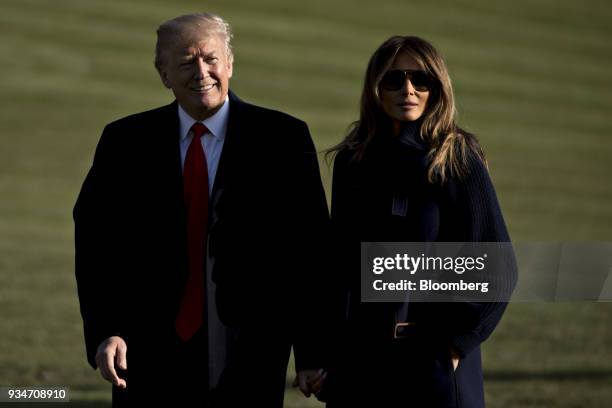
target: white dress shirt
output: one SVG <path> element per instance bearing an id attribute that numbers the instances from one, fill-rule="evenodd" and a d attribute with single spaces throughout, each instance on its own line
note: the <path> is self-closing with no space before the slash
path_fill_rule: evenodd
<path id="1" fill-rule="evenodd" d="M 229 115 L 229 101 L 227 97 L 220 109 L 212 116 L 200 122 L 204 124 L 209 131 L 202 136 L 201 142 L 207 162 L 209 182 L 209 198 L 211 194 L 226 134 Z M 180 143 L 181 163 L 183 168 L 187 151 L 193 137 L 192 126 L 196 121 L 178 104 L 178 112 L 180 123 Z"/>

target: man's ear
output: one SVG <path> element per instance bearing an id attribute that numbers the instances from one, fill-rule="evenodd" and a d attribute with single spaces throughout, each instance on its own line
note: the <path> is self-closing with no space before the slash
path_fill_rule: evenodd
<path id="1" fill-rule="evenodd" d="M 168 78 L 167 65 L 167 61 L 166 61 L 160 57 L 162 56 L 156 56 L 155 64 L 156 70 L 157 70 L 161 80 L 165 87 L 169 89 L 171 88 L 170 83 Z"/>
<path id="2" fill-rule="evenodd" d="M 158 68 L 158 72 L 160 76 L 160 78 L 162 82 L 166 88 L 170 89 L 171 87 L 170 83 L 168 79 L 168 75 L 166 70 L 164 66 Z"/>
<path id="3" fill-rule="evenodd" d="M 228 68 L 227 66 L 228 72 L 228 78 L 229 80 L 232 76 L 233 72 L 233 59 L 231 56 L 228 60 Z"/>

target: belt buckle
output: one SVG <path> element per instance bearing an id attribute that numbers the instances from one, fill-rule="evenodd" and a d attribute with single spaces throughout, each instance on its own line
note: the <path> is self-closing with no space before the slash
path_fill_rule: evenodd
<path id="1" fill-rule="evenodd" d="M 399 335 L 398 330 L 406 327 L 410 327 L 415 325 L 417 323 L 413 322 L 401 322 L 395 324 L 393 336 L 394 339 L 401 339 L 406 337 L 409 335 Z"/>

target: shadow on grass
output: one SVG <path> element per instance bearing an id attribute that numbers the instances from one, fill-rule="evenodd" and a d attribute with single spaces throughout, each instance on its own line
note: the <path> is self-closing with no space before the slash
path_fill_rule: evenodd
<path id="1" fill-rule="evenodd" d="M 488 371 L 484 373 L 484 377 L 485 381 L 509 382 L 528 381 L 536 380 L 545 381 L 563 381 L 568 380 L 585 381 L 612 380 L 612 370 L 589 370 L 536 372 L 512 370 L 508 371 L 497 370 L 499 371 Z M 292 385 L 292 380 L 287 379 L 285 386 L 285 390 L 296 389 Z"/>
<path id="2" fill-rule="evenodd" d="M 612 370 L 584 370 L 580 371 L 562 371 L 540 372 L 514 371 L 487 371 L 484 375 L 485 381 L 528 381 L 535 380 L 552 381 L 575 380 L 601 380 L 612 379 Z"/>
<path id="3" fill-rule="evenodd" d="M 72 408 L 110 408 L 111 406 L 111 402 L 106 400 L 96 400 L 90 401 L 78 400 L 74 400 L 72 401 L 71 401 L 69 406 Z"/>
<path id="4" fill-rule="evenodd" d="M 24 407 L 33 408 L 67 408 L 111 408 L 111 402 L 106 400 L 78 400 L 74 399 L 69 402 L 57 403 L 0 403 L 0 407 L 15 408 L 26 408 Z"/>

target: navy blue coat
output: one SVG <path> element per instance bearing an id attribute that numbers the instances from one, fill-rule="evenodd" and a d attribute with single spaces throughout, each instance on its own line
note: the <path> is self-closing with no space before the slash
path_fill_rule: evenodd
<path id="1" fill-rule="evenodd" d="M 507 303 L 422 303 L 402 304 L 360 303 L 360 242 L 432 242 L 507 242 L 509 238 L 495 192 L 484 163 L 474 156 L 470 158 L 469 172 L 465 178 L 450 177 L 442 186 L 429 183 L 427 177 L 426 145 L 409 134 L 405 142 L 391 137 L 374 139 L 361 161 L 352 160 L 353 151 L 341 150 L 335 157 L 332 194 L 332 223 L 336 236 L 338 258 L 336 291 L 336 344 L 324 393 L 330 407 L 368 406 L 385 407 L 484 407 L 484 397 L 480 345 L 492 332 L 502 317 Z M 393 339 L 393 333 L 399 310 L 407 320 L 415 323 L 401 339 Z M 392 210 L 394 197 L 407 202 L 407 212 L 395 215 Z M 457 371 L 453 371 L 450 355 L 451 346 L 462 355 Z M 515 285 L 516 275 L 507 278 L 511 287 Z"/>

